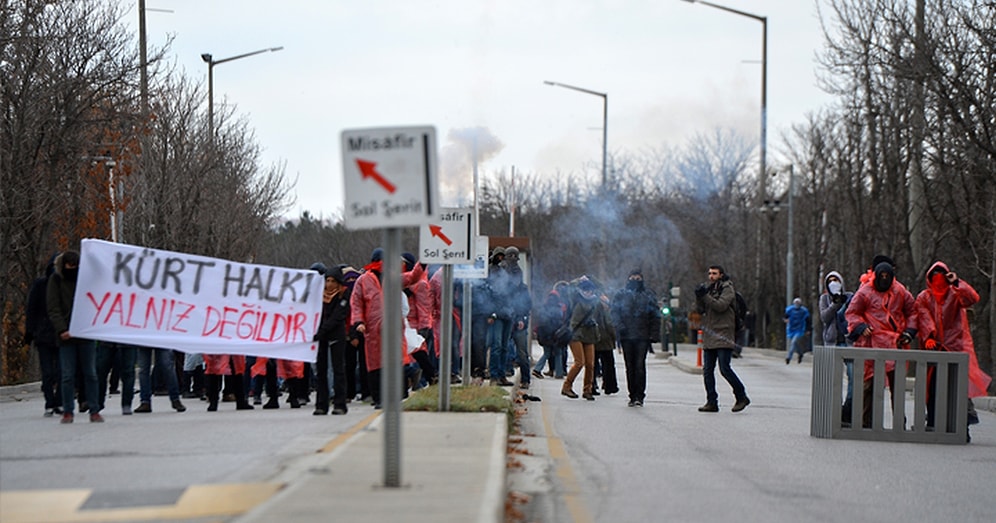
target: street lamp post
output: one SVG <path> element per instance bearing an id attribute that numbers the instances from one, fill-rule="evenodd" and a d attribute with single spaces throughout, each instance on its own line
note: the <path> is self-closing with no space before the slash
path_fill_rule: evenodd
<path id="1" fill-rule="evenodd" d="M 208 64 L 209 71 L 208 78 L 209 89 L 208 100 L 208 113 L 210 136 L 213 141 L 214 135 L 214 123 L 213 100 L 213 70 L 214 66 L 266 52 L 274 52 L 282 50 L 283 46 L 262 49 L 218 60 L 214 60 L 212 54 L 208 53 L 201 54 L 202 60 Z"/>
<path id="2" fill-rule="evenodd" d="M 607 94 L 583 88 L 552 81 L 543 81 L 547 85 L 561 87 L 601 97 L 603 99 L 602 154 L 602 189 L 604 192 L 607 182 Z"/>
<path id="3" fill-rule="evenodd" d="M 759 21 L 762 25 L 762 53 L 761 98 L 760 139 L 758 185 L 758 193 L 755 200 L 757 209 L 763 210 L 767 201 L 766 140 L 767 119 L 766 115 L 767 83 L 767 17 L 750 13 L 702 0 L 683 0 L 689 3 L 696 3 Z M 764 317 L 763 304 L 764 304 L 761 286 L 761 265 L 760 261 L 763 242 L 761 236 L 762 226 L 758 221 L 756 234 L 755 287 L 757 313 Z M 761 335 L 766 337 L 767 333 L 765 328 Z"/>

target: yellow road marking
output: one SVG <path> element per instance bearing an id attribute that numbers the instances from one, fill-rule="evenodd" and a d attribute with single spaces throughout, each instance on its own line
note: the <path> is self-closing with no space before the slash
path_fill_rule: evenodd
<path id="1" fill-rule="evenodd" d="M 318 451 L 320 453 L 327 453 L 332 452 L 347 441 L 357 433 L 365 428 L 369 425 L 380 415 L 381 411 L 375 411 L 345 432 L 333 439 Z"/>
<path id="2" fill-rule="evenodd" d="M 564 488 L 564 501 L 572 520 L 576 523 L 590 523 L 594 521 L 587 509 L 579 483 L 574 473 L 568 456 L 562 440 L 556 436 L 549 418 L 548 411 L 545 404 L 541 407 L 545 433 L 547 436 L 548 446 L 551 458 L 554 460 L 556 473 Z"/>
<path id="3" fill-rule="evenodd" d="M 167 505 L 111 509 L 79 510 L 91 494 L 91 489 L 16 491 L 0 492 L 0 511 L 4 523 L 61 523 L 185 519 L 216 516 L 239 515 L 263 502 L 279 491 L 285 485 L 278 483 L 246 483 L 235 484 L 193 485 L 187 488 L 174 505 Z"/>

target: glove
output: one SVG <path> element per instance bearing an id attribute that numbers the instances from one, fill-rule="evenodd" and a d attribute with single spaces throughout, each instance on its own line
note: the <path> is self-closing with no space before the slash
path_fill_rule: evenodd
<path id="1" fill-rule="evenodd" d="M 927 339 L 924 344 L 924 347 L 928 350 L 933 350 L 936 348 L 937 344 L 935 340 L 931 338 L 932 339 Z"/>
<path id="2" fill-rule="evenodd" d="M 843 304 L 845 300 L 845 296 L 842 294 L 833 294 L 832 293 L 831 298 L 832 303 L 838 305 Z"/>
<path id="3" fill-rule="evenodd" d="M 695 289 L 695 294 L 697 298 L 701 298 L 707 294 L 708 292 L 708 287 L 704 284 L 699 284 Z"/>
<path id="4" fill-rule="evenodd" d="M 848 335 L 848 339 L 853 342 L 858 340 L 862 335 L 868 327 L 868 324 L 862 323 L 856 326 Z"/>
<path id="5" fill-rule="evenodd" d="M 900 349 L 904 347 L 909 346 L 913 338 L 909 330 L 904 330 L 900 335 L 897 340 L 896 346 Z"/>

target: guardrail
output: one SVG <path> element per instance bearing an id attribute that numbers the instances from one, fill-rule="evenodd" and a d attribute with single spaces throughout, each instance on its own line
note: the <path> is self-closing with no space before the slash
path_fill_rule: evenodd
<path id="1" fill-rule="evenodd" d="M 811 423 L 811 436 L 821 438 L 956 444 L 965 444 L 967 439 L 968 354 L 952 352 L 819 346 L 814 348 Z M 842 399 L 845 360 L 853 362 L 854 388 L 852 396 L 852 424 L 842 423 Z M 872 414 L 870 427 L 862 427 L 863 395 L 862 381 L 866 361 L 872 362 L 874 370 L 872 378 Z M 895 362 L 894 390 L 891 421 L 884 416 L 886 374 L 885 365 L 887 361 Z M 935 383 L 934 398 L 934 427 L 927 427 L 928 369 L 932 369 Z M 908 413 L 907 398 L 907 370 L 910 366 L 915 369 L 911 398 L 912 410 Z M 906 425 L 911 418 L 913 425 Z"/>

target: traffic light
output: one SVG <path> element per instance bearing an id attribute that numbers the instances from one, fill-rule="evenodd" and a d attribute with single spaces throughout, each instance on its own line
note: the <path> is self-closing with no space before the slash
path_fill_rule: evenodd
<path id="1" fill-rule="evenodd" d="M 661 307 L 661 311 L 664 316 L 666 316 L 670 315 L 670 309 L 668 305 L 664 305 Z"/>

